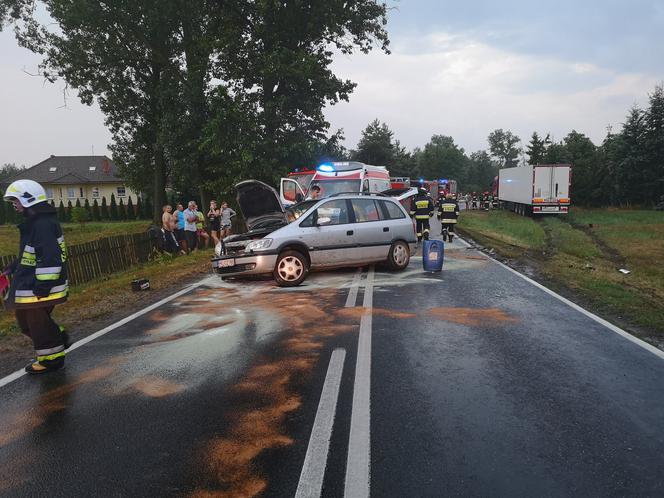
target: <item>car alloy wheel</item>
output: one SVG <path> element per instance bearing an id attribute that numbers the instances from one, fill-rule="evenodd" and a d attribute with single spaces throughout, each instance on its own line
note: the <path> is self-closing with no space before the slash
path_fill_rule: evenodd
<path id="1" fill-rule="evenodd" d="M 308 264 L 306 258 L 300 252 L 288 250 L 281 254 L 278 259 L 275 267 L 274 274 L 275 279 L 278 285 L 283 286 L 295 286 L 300 284 L 304 279 L 308 271 Z"/>
<path id="2" fill-rule="evenodd" d="M 396 270 L 403 270 L 408 266 L 410 258 L 410 253 L 408 245 L 402 241 L 396 241 L 390 249 L 388 263 L 391 269 Z"/>

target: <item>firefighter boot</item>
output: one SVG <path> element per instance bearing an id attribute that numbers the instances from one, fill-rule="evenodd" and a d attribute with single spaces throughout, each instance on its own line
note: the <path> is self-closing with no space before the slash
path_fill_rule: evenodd
<path id="1" fill-rule="evenodd" d="M 36 361 L 31 363 L 25 367 L 25 371 L 30 374 L 43 374 L 58 370 L 64 367 L 64 357 L 60 357 L 54 360 Z"/>

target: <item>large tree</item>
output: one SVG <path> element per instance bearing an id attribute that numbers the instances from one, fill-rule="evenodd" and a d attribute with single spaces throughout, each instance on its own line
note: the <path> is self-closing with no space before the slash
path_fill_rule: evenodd
<path id="1" fill-rule="evenodd" d="M 544 158 L 546 152 L 548 136 L 544 139 L 539 136 L 537 132 L 534 132 L 528 145 L 527 144 L 526 152 L 529 158 L 528 163 L 532 165 L 541 164 Z"/>
<path id="2" fill-rule="evenodd" d="M 297 2 L 278 2 L 261 0 L 253 2 L 240 2 L 240 35 L 231 40 L 229 48 L 219 56 L 215 75 L 221 80 L 228 83 L 229 99 L 242 102 L 232 104 L 251 108 L 255 119 L 255 133 L 242 148 L 251 153 L 246 156 L 255 177 L 267 180 L 275 179 L 290 168 L 294 158 L 302 157 L 317 143 L 326 142 L 329 125 L 322 112 L 326 106 L 348 99 L 355 86 L 351 81 L 340 78 L 330 67 L 336 53 L 349 54 L 356 50 L 368 53 L 376 44 L 387 52 L 388 40 L 386 30 L 386 4 L 372 0 L 305 0 Z"/>
<path id="3" fill-rule="evenodd" d="M 497 129 L 489 134 L 488 141 L 491 154 L 499 161 L 501 167 L 510 167 L 518 165 L 518 159 L 521 149 L 518 145 L 521 141 L 519 137 L 515 135 L 510 131 L 503 131 L 503 129 Z"/>
<path id="4" fill-rule="evenodd" d="M 439 135 L 433 135 L 422 151 L 418 156 L 418 172 L 420 176 L 428 180 L 441 179 L 439 178 L 454 179 L 461 183 L 466 180 L 468 164 L 468 159 L 465 155 L 464 150 L 455 143 L 453 138 L 449 136 Z"/>
<path id="5" fill-rule="evenodd" d="M 352 151 L 352 159 L 369 164 L 391 167 L 395 159 L 396 147 L 393 132 L 386 123 L 382 123 L 376 118 L 363 130 L 356 150 Z"/>

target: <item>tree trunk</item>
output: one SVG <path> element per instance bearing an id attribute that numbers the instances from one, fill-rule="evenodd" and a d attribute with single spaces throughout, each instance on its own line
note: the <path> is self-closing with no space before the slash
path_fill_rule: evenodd
<path id="1" fill-rule="evenodd" d="M 153 199 L 153 221 L 156 225 L 161 226 L 162 208 L 165 202 L 165 175 L 166 167 L 163 147 L 161 143 L 155 144 L 154 161 Z"/>

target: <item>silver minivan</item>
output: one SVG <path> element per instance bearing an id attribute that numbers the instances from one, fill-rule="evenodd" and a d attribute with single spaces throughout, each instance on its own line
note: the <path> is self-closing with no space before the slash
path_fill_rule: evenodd
<path id="1" fill-rule="evenodd" d="M 260 182 L 253 182 L 251 191 L 254 199 L 238 199 L 241 208 L 244 203 L 252 208 L 252 220 L 256 218 L 258 205 L 269 206 L 271 211 L 262 214 L 272 219 L 281 216 L 286 224 L 265 236 L 246 243 L 241 251 L 225 254 L 221 244 L 216 249 L 217 255 L 212 262 L 213 268 L 223 276 L 232 276 L 262 274 L 272 274 L 277 284 L 281 286 L 297 286 L 304 280 L 310 270 L 360 265 L 384 262 L 393 270 L 403 270 L 408 266 L 411 253 L 415 246 L 416 237 L 412 221 L 405 209 L 394 199 L 379 195 L 343 194 L 323 199 L 313 204 L 295 220 L 290 221 L 275 190 Z"/>

